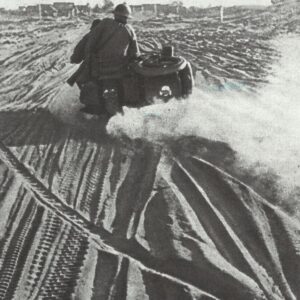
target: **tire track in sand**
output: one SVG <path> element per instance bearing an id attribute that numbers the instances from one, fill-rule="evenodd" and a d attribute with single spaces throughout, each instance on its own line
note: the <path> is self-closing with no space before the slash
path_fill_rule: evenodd
<path id="1" fill-rule="evenodd" d="M 143 261 L 137 259 L 130 254 L 125 253 L 125 251 L 119 250 L 115 247 L 110 245 L 102 240 L 100 234 L 101 229 L 93 224 L 92 224 L 75 210 L 65 204 L 63 200 L 60 199 L 48 190 L 30 171 L 24 164 L 20 162 L 12 152 L 0 140 L 0 158 L 22 181 L 25 186 L 33 195 L 35 200 L 45 207 L 52 211 L 64 221 L 70 224 L 81 231 L 82 234 L 90 239 L 90 241 L 98 250 L 118 256 L 127 258 L 131 261 L 136 263 L 141 269 L 149 273 L 163 278 L 182 286 L 184 286 L 191 291 L 198 292 L 203 295 L 204 295 L 209 299 L 218 299 L 213 296 L 205 292 L 196 286 L 184 281 L 177 277 L 147 266 Z"/>

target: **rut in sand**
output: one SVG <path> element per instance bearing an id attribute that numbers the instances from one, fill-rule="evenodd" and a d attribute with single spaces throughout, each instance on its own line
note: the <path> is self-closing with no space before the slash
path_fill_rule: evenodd
<path id="1" fill-rule="evenodd" d="M 25 40 L 33 39 L 35 43 L 11 53 L 1 61 L 1 71 L 0 157 L 0 299 L 13 299 L 163 299 L 242 299 L 299 299 L 300 294 L 298 274 L 300 270 L 300 222 L 257 194 L 252 188 L 224 171 L 236 158 L 236 154 L 227 144 L 197 137 L 184 136 L 159 143 L 148 140 L 135 140 L 113 137 L 106 134 L 101 121 L 81 118 L 77 112 L 80 104 L 76 101 L 76 91 L 73 95 L 61 83 L 72 73 L 72 67 L 65 62 L 80 30 L 72 23 L 67 22 L 48 31 L 43 31 L 48 25 L 41 24 L 38 30 L 29 30 Z M 259 62 L 264 60 L 267 65 L 276 59 L 277 51 L 263 41 L 255 42 L 250 40 L 252 53 L 258 53 L 254 68 L 259 73 Z M 235 60 L 237 48 L 225 43 L 222 47 L 231 59 Z M 245 81 L 250 80 L 249 88 L 254 88 L 251 72 L 246 70 Z M 210 68 L 210 78 L 219 76 L 216 68 Z M 259 55 L 263 44 L 269 56 Z M 262 71 L 258 85 L 267 79 Z M 233 78 L 233 70 L 225 70 Z M 191 38 L 188 45 L 194 51 Z M 189 30 L 183 30 L 180 34 L 186 35 Z M 238 42 L 244 43 L 241 34 Z M 158 38 L 165 38 L 162 31 Z M 70 35 L 61 35 L 62 30 Z"/>

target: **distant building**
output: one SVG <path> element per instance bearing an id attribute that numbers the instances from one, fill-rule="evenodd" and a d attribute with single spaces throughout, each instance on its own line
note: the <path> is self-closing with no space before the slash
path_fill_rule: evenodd
<path id="1" fill-rule="evenodd" d="M 157 4 L 157 13 L 160 14 L 166 14 L 164 15 L 173 14 L 178 14 L 180 13 L 179 8 L 180 10 L 180 7 L 172 5 L 164 4 L 166 5 L 162 4 Z"/>
<path id="2" fill-rule="evenodd" d="M 157 4 L 144 4 L 142 5 L 143 9 L 143 12 L 149 12 L 156 13 L 157 11 Z"/>
<path id="3" fill-rule="evenodd" d="M 141 5 L 132 5 L 131 7 L 133 14 L 136 13 L 143 13 L 141 12 L 147 13 L 151 13 L 155 14 L 160 15 L 177 14 L 176 15 L 187 12 L 187 8 L 182 6 L 166 4 L 143 4 Z"/>
<path id="4" fill-rule="evenodd" d="M 41 11 L 42 17 L 57 17 L 58 13 L 57 9 L 52 5 L 50 4 L 41 4 Z"/>
<path id="5" fill-rule="evenodd" d="M 131 6 L 132 13 L 139 13 L 143 12 L 143 5 L 131 5 L 130 8 Z"/>
<path id="6" fill-rule="evenodd" d="M 25 10 L 26 14 L 26 15 L 31 16 L 38 16 L 39 14 L 39 6 L 37 5 L 31 5 L 27 6 Z"/>
<path id="7" fill-rule="evenodd" d="M 26 13 L 26 6 L 19 6 L 18 10 L 19 10 L 20 13 Z"/>
<path id="8" fill-rule="evenodd" d="M 90 15 L 91 13 L 91 8 L 89 4 L 85 5 L 76 5 L 76 14 L 79 15 Z"/>
<path id="9" fill-rule="evenodd" d="M 53 5 L 57 11 L 57 16 L 60 17 L 74 17 L 76 14 L 76 7 L 74 3 L 72 2 L 54 2 Z"/>
<path id="10" fill-rule="evenodd" d="M 47 17 L 73 17 L 79 15 L 90 15 L 91 11 L 90 5 L 89 4 L 85 5 L 76 5 L 72 2 L 55 2 L 52 4 L 45 4 L 35 5 L 23 6 L 19 6 L 18 10 L 19 14 L 30 16 L 38 16 Z"/>
<path id="11" fill-rule="evenodd" d="M 188 14 L 191 16 L 199 18 L 209 18 L 217 20 L 220 20 L 222 23 L 224 19 L 224 8 L 221 6 L 215 6 L 213 7 L 204 8 L 196 7 L 190 7 L 188 10 Z"/>
<path id="12" fill-rule="evenodd" d="M 57 10 L 53 5 L 49 4 L 41 4 L 39 5 L 20 6 L 19 5 L 18 11 L 23 15 L 32 16 L 51 17 L 56 17 L 57 15 Z"/>

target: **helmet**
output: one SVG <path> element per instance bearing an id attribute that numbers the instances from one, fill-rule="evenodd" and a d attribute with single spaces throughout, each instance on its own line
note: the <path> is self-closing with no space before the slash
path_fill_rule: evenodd
<path id="1" fill-rule="evenodd" d="M 131 9 L 128 5 L 124 3 L 125 4 L 121 4 L 117 5 L 113 11 L 113 14 L 119 16 L 124 16 L 122 17 L 130 18 L 131 13 Z"/>

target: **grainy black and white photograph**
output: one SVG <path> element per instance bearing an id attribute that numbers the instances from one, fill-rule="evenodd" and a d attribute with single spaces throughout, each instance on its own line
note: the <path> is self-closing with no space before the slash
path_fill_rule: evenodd
<path id="1" fill-rule="evenodd" d="M 300 300 L 300 0 L 129 0 L 125 2 L 111 0 L 0 0 L 0 300 L 296 300 Z"/>

